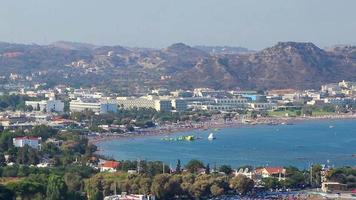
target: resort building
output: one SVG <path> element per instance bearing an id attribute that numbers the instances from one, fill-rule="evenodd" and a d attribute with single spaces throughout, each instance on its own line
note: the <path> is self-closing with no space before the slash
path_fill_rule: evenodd
<path id="1" fill-rule="evenodd" d="M 190 108 L 195 110 L 199 110 L 220 111 L 235 111 L 240 110 L 247 107 L 248 105 L 248 99 L 239 97 L 240 98 L 197 98 L 192 101 L 188 101 L 188 108 Z"/>
<path id="2" fill-rule="evenodd" d="M 25 105 L 28 106 L 30 106 L 35 110 L 50 112 L 63 112 L 64 110 L 64 102 L 60 101 L 61 100 L 50 99 L 49 100 L 35 101 L 25 101 Z"/>
<path id="3" fill-rule="evenodd" d="M 183 99 L 173 99 L 171 102 L 172 106 L 176 112 L 183 112 L 187 110 L 187 102 Z"/>
<path id="4" fill-rule="evenodd" d="M 197 97 L 225 97 L 226 95 L 226 91 L 222 90 L 216 90 L 208 88 L 195 88 L 193 92 L 194 96 Z"/>
<path id="5" fill-rule="evenodd" d="M 328 103 L 334 105 L 340 106 L 351 105 L 356 104 L 356 98 L 341 98 L 337 97 L 339 98 L 326 98 L 324 99 L 325 103 Z"/>
<path id="6" fill-rule="evenodd" d="M 99 114 L 105 114 L 109 112 L 117 112 L 118 106 L 116 102 L 102 101 L 101 101 L 94 99 L 80 99 L 80 98 L 76 100 L 72 100 L 70 103 L 70 111 L 73 112 L 73 111 L 77 112 L 81 112 L 87 110 L 92 110 L 94 113 Z"/>
<path id="7" fill-rule="evenodd" d="M 168 112 L 172 111 L 172 105 L 171 100 L 155 100 L 155 108 L 157 111 Z"/>
<path id="8" fill-rule="evenodd" d="M 249 107 L 254 110 L 270 110 L 275 109 L 277 108 L 277 104 L 275 103 L 249 103 Z"/>
<path id="9" fill-rule="evenodd" d="M 140 108 L 152 108 L 158 111 L 169 112 L 173 111 L 172 110 L 172 104 L 171 100 L 167 98 L 165 99 L 160 99 L 160 98 L 156 96 L 152 96 L 148 95 L 150 96 L 138 97 L 140 98 L 130 97 L 117 97 L 116 102 L 120 107 L 125 108 L 135 108 L 133 107 Z"/>

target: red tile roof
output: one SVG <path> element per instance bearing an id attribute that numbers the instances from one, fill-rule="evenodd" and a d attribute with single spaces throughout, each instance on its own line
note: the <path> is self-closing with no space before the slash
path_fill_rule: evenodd
<path id="1" fill-rule="evenodd" d="M 266 167 L 263 169 L 267 169 L 266 170 L 270 175 L 284 173 L 285 171 L 283 167 Z"/>
<path id="2" fill-rule="evenodd" d="M 120 166 L 120 163 L 115 161 L 108 161 L 104 162 L 101 166 L 103 167 L 110 168 L 116 168 Z"/>

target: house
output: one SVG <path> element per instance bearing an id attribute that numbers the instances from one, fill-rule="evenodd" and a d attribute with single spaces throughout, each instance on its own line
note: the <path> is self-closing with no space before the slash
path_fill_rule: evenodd
<path id="1" fill-rule="evenodd" d="M 59 140 L 54 138 L 48 138 L 46 141 L 46 143 L 51 143 L 58 147 L 58 148 L 63 144 L 63 140 Z"/>
<path id="2" fill-rule="evenodd" d="M 147 195 L 131 194 L 129 195 L 124 192 L 120 195 L 117 195 L 107 196 L 103 199 L 106 200 L 155 200 L 155 197 L 151 195 Z"/>
<path id="3" fill-rule="evenodd" d="M 41 137 L 24 136 L 20 137 L 13 138 L 13 145 L 16 147 L 25 147 L 23 146 L 27 145 L 33 148 L 38 149 L 40 148 Z"/>
<path id="4" fill-rule="evenodd" d="M 275 177 L 278 178 L 279 182 L 281 180 L 285 180 L 286 170 L 285 168 L 281 167 L 263 167 L 265 168 L 256 169 L 256 174 L 260 175 L 263 178 Z"/>
<path id="5" fill-rule="evenodd" d="M 118 167 L 120 166 L 120 163 L 116 161 L 107 161 L 103 162 L 100 166 L 100 171 L 103 172 L 116 172 Z"/>
<path id="6" fill-rule="evenodd" d="M 247 177 L 248 178 L 253 179 L 255 174 L 253 171 L 248 168 L 240 168 L 239 170 L 235 170 L 234 174 L 236 175 L 234 176 L 242 175 Z"/>
<path id="7" fill-rule="evenodd" d="M 328 192 L 341 191 L 345 191 L 347 190 L 347 186 L 346 184 L 342 184 L 337 182 L 323 182 L 322 185 L 321 190 L 324 192 Z"/>

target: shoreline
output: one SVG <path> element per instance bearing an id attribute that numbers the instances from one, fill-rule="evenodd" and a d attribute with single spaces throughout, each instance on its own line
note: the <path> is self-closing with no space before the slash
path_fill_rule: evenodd
<path id="1" fill-rule="evenodd" d="M 345 115 L 330 115 L 310 117 L 271 117 L 259 118 L 248 123 L 244 123 L 240 120 L 229 121 L 227 122 L 222 122 L 217 120 L 213 120 L 201 123 L 191 124 L 191 123 L 179 125 L 171 125 L 154 128 L 145 129 L 130 133 L 122 134 L 107 134 L 94 137 L 88 137 L 90 144 L 96 144 L 112 140 L 118 140 L 139 138 L 144 137 L 163 136 L 167 136 L 179 133 L 191 131 L 202 131 L 212 129 L 247 127 L 250 127 L 260 125 L 278 125 L 284 123 L 287 125 L 289 124 L 320 120 L 324 121 L 331 120 L 347 120 L 356 119 L 356 114 L 349 114 Z M 97 150 L 100 151 L 100 149 Z"/>

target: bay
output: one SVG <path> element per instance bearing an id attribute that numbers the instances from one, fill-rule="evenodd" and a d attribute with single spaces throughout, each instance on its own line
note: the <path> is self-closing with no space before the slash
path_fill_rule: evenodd
<path id="1" fill-rule="evenodd" d="M 226 128 L 215 131 L 212 129 L 204 131 L 193 131 L 171 134 L 169 137 L 175 138 L 182 135 L 193 135 L 203 138 L 192 141 L 162 141 L 163 136 L 153 136 L 130 138 L 118 140 L 105 141 L 97 144 L 102 154 L 120 160 L 153 160 L 162 161 L 174 167 L 178 158 L 184 164 L 193 159 L 199 159 L 205 163 L 209 163 L 211 167 L 226 164 L 236 167 L 245 165 L 260 166 L 295 166 L 301 168 L 306 168 L 311 164 L 317 163 L 326 164 L 337 166 L 356 166 L 356 120 L 321 120 L 319 121 L 307 121 L 295 123 L 294 125 L 261 125 L 231 128 Z M 213 131 L 216 139 L 212 141 L 207 140 L 207 136 Z"/>

